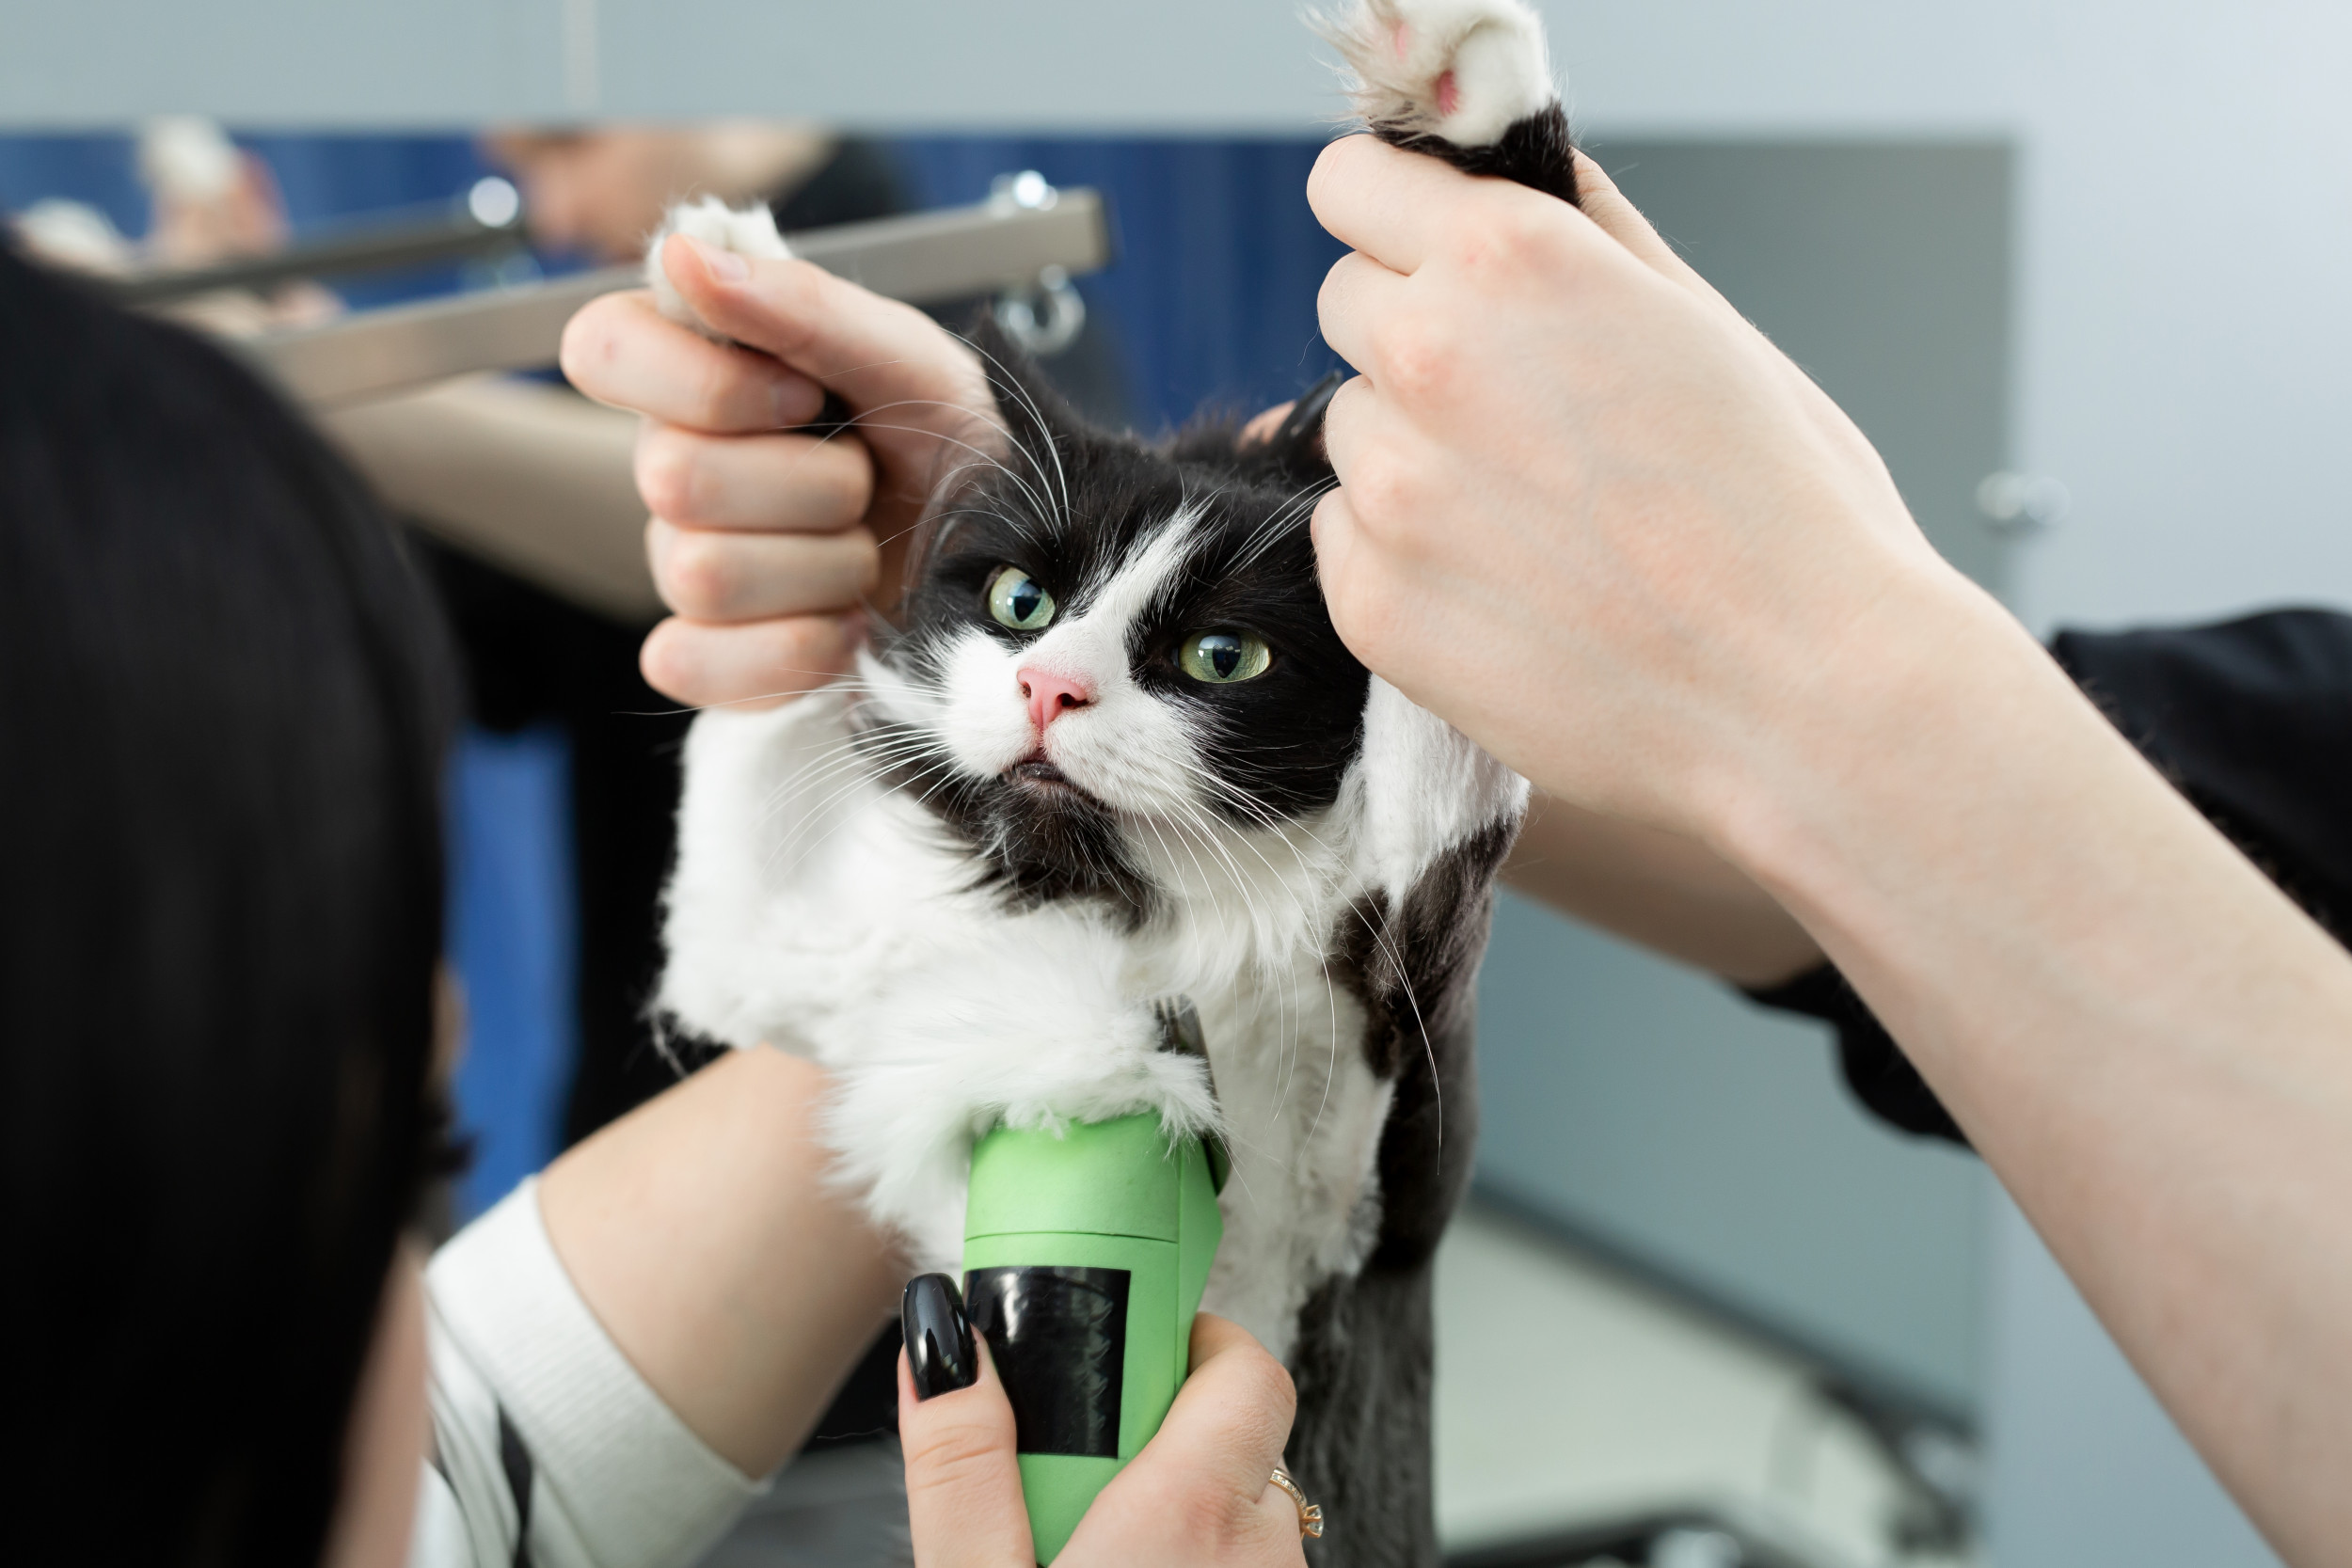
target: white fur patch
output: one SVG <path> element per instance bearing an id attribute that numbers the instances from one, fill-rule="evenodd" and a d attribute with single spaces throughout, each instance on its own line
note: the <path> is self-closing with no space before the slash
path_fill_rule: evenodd
<path id="1" fill-rule="evenodd" d="M 683 234 L 711 247 L 756 259 L 788 259 L 790 252 L 776 227 L 771 210 L 758 201 L 740 209 L 731 209 L 716 196 L 707 196 L 696 201 L 675 204 L 648 242 L 644 261 L 646 280 L 662 315 L 717 341 L 725 340 L 710 328 L 684 299 L 665 271 L 661 258 L 663 245 L 672 234 Z"/>
<path id="2" fill-rule="evenodd" d="M 1514 123 L 1545 109 L 1558 99 L 1540 19 L 1526 0 L 1356 0 L 1339 14 L 1315 12 L 1314 24 L 1343 55 L 1352 107 L 1368 122 L 1435 135 L 1464 148 L 1491 145 Z"/>
<path id="3" fill-rule="evenodd" d="M 1368 693 L 1362 751 L 1343 789 L 1343 802 L 1351 805 L 1358 818 L 1357 863 L 1367 884 L 1383 890 L 1392 903 L 1398 903 L 1444 851 L 1495 823 L 1517 820 L 1526 810 L 1531 785 L 1444 721 L 1414 704 L 1383 679 L 1375 675 Z"/>

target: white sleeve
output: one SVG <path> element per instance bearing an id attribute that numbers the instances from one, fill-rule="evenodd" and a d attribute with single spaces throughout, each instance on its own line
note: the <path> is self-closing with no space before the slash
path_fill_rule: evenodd
<path id="1" fill-rule="evenodd" d="M 426 1272 L 432 1416 L 437 1452 L 421 1491 L 410 1568 L 684 1568 L 707 1551 L 765 1486 L 745 1477 L 699 1440 L 640 1377 L 581 1300 L 549 1243 L 540 1215 L 535 1181 L 528 1181 L 440 1248 Z M 519 1519 L 528 1520 L 527 1550 L 516 1550 Z"/>

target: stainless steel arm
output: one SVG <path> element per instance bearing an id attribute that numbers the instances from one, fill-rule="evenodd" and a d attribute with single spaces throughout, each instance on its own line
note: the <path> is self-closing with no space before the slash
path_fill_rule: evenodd
<path id="1" fill-rule="evenodd" d="M 641 269 L 625 267 L 355 314 L 318 325 L 266 333 L 236 343 L 300 401 L 319 408 L 355 404 L 469 372 L 535 368 L 554 362 L 564 325 L 580 307 L 602 293 L 640 285 Z M 1075 274 L 1098 270 L 1111 259 L 1104 204 L 1095 191 L 1079 187 L 1055 192 L 1049 205 L 1026 206 L 1001 200 L 787 235 L 794 254 L 885 295 L 919 304 L 979 295 L 1034 283 L 1050 267 Z"/>
<path id="2" fill-rule="evenodd" d="M 295 280 L 516 253 L 523 248 L 527 236 L 518 219 L 496 225 L 476 219 L 462 198 L 453 202 L 426 204 L 344 224 L 273 255 L 236 258 L 199 267 L 165 269 L 95 280 L 98 286 L 127 306 L 160 305 L 221 290 L 259 290 Z"/>

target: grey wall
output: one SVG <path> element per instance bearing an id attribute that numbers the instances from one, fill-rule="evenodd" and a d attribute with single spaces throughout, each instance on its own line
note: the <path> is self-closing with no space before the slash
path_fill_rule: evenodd
<path id="1" fill-rule="evenodd" d="M 403 0 L 400 5 L 284 0 L 8 0 L 0 9 L 0 124 L 96 124 L 167 109 L 211 112 L 246 123 L 380 127 L 591 115 L 656 118 L 790 114 L 855 127 L 896 129 L 1304 128 L 1337 108 L 1336 92 L 1292 6 L 1279 0 L 1198 0 L 1184 7 L 1076 0 Z"/>
<path id="2" fill-rule="evenodd" d="M 1591 137 L 1591 150 L 1657 229 L 1724 295 L 1792 356 L 1856 420 L 1885 459 L 1914 514 L 1945 556 L 1997 593 L 2006 586 L 2006 542 L 1988 528 L 1974 500 L 1979 480 L 2005 462 L 2011 335 L 2013 148 L 1997 138 L 1725 137 L 1640 138 L 1602 132 Z"/>
<path id="3" fill-rule="evenodd" d="M 1886 1131 L 1857 1111 L 1836 1077 L 1825 1029 L 1756 1010 L 1724 988 L 1506 895 L 1481 982 L 1481 1184 L 1910 1395 L 1960 1413 L 1976 1412 L 1982 1379 L 1986 1180 L 1969 1156 Z"/>

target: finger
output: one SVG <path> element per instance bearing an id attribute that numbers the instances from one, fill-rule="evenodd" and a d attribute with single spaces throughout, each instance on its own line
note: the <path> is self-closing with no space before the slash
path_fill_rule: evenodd
<path id="1" fill-rule="evenodd" d="M 1022 1568 L 1036 1561 L 1015 1452 L 1016 1433 L 1012 1412 L 994 1371 L 985 1340 L 976 1337 L 979 1375 L 971 1386 L 917 1401 L 903 1350 L 898 1362 L 898 1427 L 904 1456 L 908 1507 L 914 1560 L 924 1568 Z"/>
<path id="2" fill-rule="evenodd" d="M 1212 1314 L 1199 1314 L 1192 1329 L 1192 1370 L 1161 1428 L 1130 1465 L 1107 1485 L 1072 1539 L 1067 1560 L 1089 1562 L 1212 1561 L 1292 1564 L 1302 1560 L 1296 1510 L 1268 1481 L 1288 1436 L 1296 1403 L 1289 1374 L 1245 1330 Z M 1279 1508 L 1270 1505 L 1268 1490 L 1282 1500 Z"/>
<path id="3" fill-rule="evenodd" d="M 1353 552 L 1334 562 L 1346 577 L 1347 592 L 1359 602 L 1367 587 L 1364 573 L 1440 569 L 1460 545 L 1425 526 L 1434 503 L 1447 493 L 1448 454 L 1375 384 L 1349 383 L 1342 390 L 1357 388 L 1326 432 L 1327 453 L 1340 484 L 1331 494 L 1344 499 L 1332 515 L 1344 523 L 1344 539 L 1334 541 L 1334 549 Z"/>
<path id="4" fill-rule="evenodd" d="M 1343 488 L 1327 492 L 1316 505 L 1311 523 L 1319 582 L 1334 629 L 1357 659 L 1369 663 L 1377 652 L 1364 629 L 1372 618 L 1360 609 L 1373 570 L 1359 522 Z"/>
<path id="5" fill-rule="evenodd" d="M 1602 230 L 1654 269 L 1674 277 L 1696 277 L 1594 160 L 1581 150 L 1573 154 L 1579 198 L 1578 205 Z"/>
<path id="6" fill-rule="evenodd" d="M 861 413 L 888 409 L 912 413 L 947 403 L 965 410 L 993 408 L 977 356 L 920 311 L 840 278 L 804 261 L 754 260 L 739 277 L 720 275 L 707 264 L 707 250 L 686 236 L 673 235 L 664 245 L 661 262 L 684 299 L 716 330 L 814 377 Z"/>
<path id="7" fill-rule="evenodd" d="M 1332 266 L 1320 289 L 1317 301 L 1318 317 L 1325 341 L 1348 364 L 1366 373 L 1376 373 L 1377 340 L 1381 324 L 1393 322 L 1405 296 L 1406 278 L 1382 262 L 1360 252 L 1350 252 Z"/>
<path id="8" fill-rule="evenodd" d="M 766 707 L 820 686 L 848 671 L 865 633 L 860 616 L 811 615 L 732 625 L 713 625 L 674 617 L 655 626 L 641 649 L 641 670 L 649 686 L 686 706 Z"/>
<path id="9" fill-rule="evenodd" d="M 824 532 L 851 528 L 864 517 L 873 494 L 871 455 L 854 436 L 842 434 L 825 437 L 787 434 L 716 437 L 673 424 L 647 423 L 640 434 L 635 453 L 635 475 L 640 494 L 655 515 L 693 528 Z"/>
<path id="10" fill-rule="evenodd" d="M 1397 150 L 1366 134 L 1336 139 L 1321 152 L 1307 182 L 1310 206 L 1324 228 L 1351 249 L 1366 253 L 1396 272 L 1408 274 L 1418 269 L 1447 235 L 1460 232 L 1478 182 L 1434 157 Z"/>
<path id="11" fill-rule="evenodd" d="M 1287 1443 L 1295 1412 L 1295 1389 L 1289 1373 L 1248 1332 L 1231 1321 L 1204 1312 L 1196 1315 L 1190 1339 L 1191 1370 L 1161 1428 L 1136 1463 L 1158 1449 L 1166 1465 L 1180 1467 L 1202 1484 L 1246 1507 L 1257 1503 Z"/>
<path id="12" fill-rule="evenodd" d="M 1316 504 L 1311 515 L 1311 534 L 1319 582 L 1336 624 L 1339 618 L 1338 602 L 1344 597 L 1358 545 L 1358 527 L 1341 488 L 1326 492 Z"/>
<path id="13" fill-rule="evenodd" d="M 661 600 L 675 613 L 703 623 L 735 623 L 816 613 L 848 614 L 856 610 L 875 586 L 879 573 L 880 553 L 872 535 L 862 529 L 825 534 L 764 533 L 680 528 L 658 516 L 647 522 L 648 559 Z"/>
<path id="14" fill-rule="evenodd" d="M 1381 416 L 1375 382 L 1361 374 L 1343 384 L 1335 393 L 1327 411 L 1324 428 L 1325 454 L 1343 484 L 1357 468 L 1359 456 L 1375 443 L 1372 430 Z"/>
<path id="15" fill-rule="evenodd" d="M 1580 150 L 1575 155 L 1581 206 L 1600 229 L 1650 269 L 1707 305 L 1769 356 L 1776 374 L 1783 376 L 1815 420 L 1835 440 L 1849 446 L 1863 442 L 1859 433 L 1802 369 L 1789 360 L 1768 338 L 1667 243 L 1593 160 Z"/>
<path id="16" fill-rule="evenodd" d="M 822 406 L 823 392 L 811 379 L 761 354 L 710 341 L 661 316 L 645 290 L 602 295 L 573 314 L 564 332 L 559 360 L 569 382 L 589 397 L 673 423 L 715 433 L 773 431 L 809 422 Z"/>

